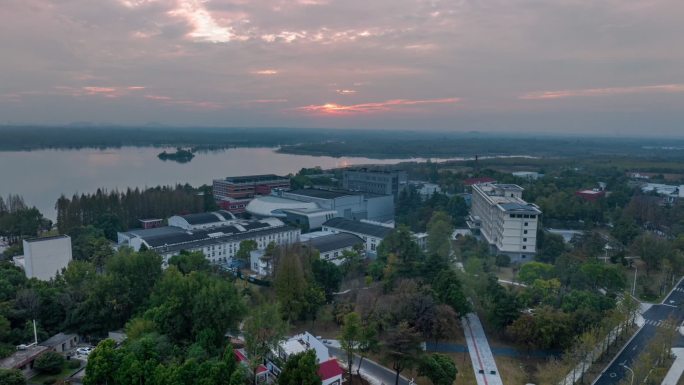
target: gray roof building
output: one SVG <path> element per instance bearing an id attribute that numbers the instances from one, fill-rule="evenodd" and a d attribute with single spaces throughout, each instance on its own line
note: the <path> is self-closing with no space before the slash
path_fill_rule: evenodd
<path id="1" fill-rule="evenodd" d="M 393 229 L 389 227 L 365 222 L 351 220 L 349 219 L 337 217 L 338 218 L 333 218 L 325 222 L 323 227 L 334 228 L 338 230 L 353 233 L 363 234 L 379 238 L 385 238 Z"/>
<path id="2" fill-rule="evenodd" d="M 316 249 L 321 253 L 326 253 L 332 251 L 349 248 L 353 248 L 355 246 L 364 244 L 364 240 L 355 235 L 348 233 L 337 233 L 314 238 L 304 244 Z"/>

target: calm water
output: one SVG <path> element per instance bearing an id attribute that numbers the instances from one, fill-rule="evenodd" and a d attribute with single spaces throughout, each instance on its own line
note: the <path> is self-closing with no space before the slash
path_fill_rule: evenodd
<path id="1" fill-rule="evenodd" d="M 0 152 L 0 196 L 6 197 L 9 193 L 22 195 L 28 204 L 36 206 L 48 218 L 55 219 L 56 214 L 54 205 L 60 195 L 70 196 L 76 193 L 94 192 L 100 187 L 108 190 L 185 183 L 195 186 L 211 184 L 212 180 L 228 176 L 273 173 L 283 175 L 296 172 L 305 167 L 316 167 L 329 168 L 363 164 L 391 164 L 407 160 L 389 159 L 380 160 L 356 157 L 340 158 L 282 154 L 274 152 L 272 148 L 241 148 L 197 154 L 191 162 L 184 164 L 169 161 L 163 162 L 156 157 L 164 149 L 154 148 L 125 147 L 120 149 L 43 150 L 26 152 Z M 412 159 L 419 162 L 426 159 Z"/>

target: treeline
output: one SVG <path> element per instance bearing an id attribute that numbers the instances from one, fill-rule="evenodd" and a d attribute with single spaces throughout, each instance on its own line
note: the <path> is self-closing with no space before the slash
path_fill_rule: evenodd
<path id="1" fill-rule="evenodd" d="M 22 238 L 34 237 L 38 235 L 41 230 L 50 230 L 52 223 L 43 217 L 39 210 L 34 207 L 28 207 L 21 196 L 10 194 L 6 199 L 0 198 L 0 238 L 6 238 L 10 245 L 18 243 Z"/>
<path id="2" fill-rule="evenodd" d="M 216 206 L 209 186 L 203 186 L 197 189 L 185 183 L 184 185 L 156 187 L 143 190 L 130 188 L 123 192 L 117 190 L 109 192 L 98 189 L 96 193 L 75 195 L 70 199 L 64 196 L 60 197 L 56 204 L 58 229 L 60 233 L 71 233 L 73 229 L 91 225 L 102 230 L 107 238 L 114 239 L 117 231 L 122 231 L 130 228 L 139 227 L 138 219 L 151 218 L 166 218 L 173 215 L 214 210 Z"/>

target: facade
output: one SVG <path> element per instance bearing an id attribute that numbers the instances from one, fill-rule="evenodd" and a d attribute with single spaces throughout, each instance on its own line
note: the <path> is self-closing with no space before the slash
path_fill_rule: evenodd
<path id="1" fill-rule="evenodd" d="M 426 200 L 433 196 L 436 193 L 441 193 L 441 189 L 438 184 L 420 181 L 410 181 L 409 184 L 414 187 L 420 196 L 422 200 Z"/>
<path id="2" fill-rule="evenodd" d="M 255 250 L 250 252 L 250 269 L 258 275 L 264 277 L 272 275 L 273 271 L 273 257 L 266 255 L 264 250 Z"/>
<path id="3" fill-rule="evenodd" d="M 539 219 L 542 213 L 536 205 L 525 202 L 522 198 L 522 189 L 519 185 L 505 184 L 477 184 L 472 186 L 473 192 L 471 214 L 467 222 L 471 230 L 479 231 L 483 237 L 498 253 L 507 255 L 511 257 L 511 261 L 519 263 L 529 261 L 536 252 L 536 236 Z"/>
<path id="4" fill-rule="evenodd" d="M 118 234 L 119 246 L 129 246 L 137 251 L 144 246 L 160 254 L 163 258 L 163 267 L 168 266 L 168 259 L 182 251 L 196 251 L 201 252 L 213 263 L 230 262 L 240 248 L 240 242 L 247 240 L 254 240 L 257 244 L 257 249 L 263 250 L 271 243 L 278 245 L 292 244 L 299 241 L 300 229 L 286 225 L 280 220 L 273 218 L 266 219 L 233 221 L 229 224 L 222 226 L 196 230 L 188 230 L 178 227 L 170 226 L 146 230 L 135 230 Z"/>
<path id="5" fill-rule="evenodd" d="M 356 221 L 344 218 L 334 218 L 325 222 L 322 228 L 324 232 L 329 232 L 334 234 L 339 233 L 347 233 L 355 235 L 363 240 L 367 254 L 372 256 L 376 255 L 376 248 L 380 243 L 393 229 L 392 227 L 360 221 Z"/>
<path id="6" fill-rule="evenodd" d="M 23 266 L 27 277 L 47 281 L 55 277 L 58 272 L 67 267 L 72 258 L 71 238 L 66 235 L 60 235 L 51 237 L 30 239 L 23 241 L 24 256 L 23 257 Z"/>
<path id="7" fill-rule="evenodd" d="M 337 212 L 333 210 L 317 209 L 296 209 L 282 210 L 286 216 L 286 221 L 301 228 L 303 232 L 315 231 L 321 229 L 324 222 L 336 216 Z"/>
<path id="8" fill-rule="evenodd" d="M 273 189 L 290 189 L 290 178 L 278 176 L 270 173 L 266 175 L 258 175 L 231 177 L 219 179 L 213 181 L 213 191 L 214 197 L 220 207 L 234 213 L 241 213 L 245 211 L 247 205 L 251 199 L 258 195 L 269 195 Z"/>
<path id="9" fill-rule="evenodd" d="M 49 348 L 49 349 L 58 353 L 64 353 L 69 351 L 73 349 L 78 345 L 79 339 L 76 334 L 71 334 L 59 333 L 42 342 L 38 345 Z"/>
<path id="10" fill-rule="evenodd" d="M 391 195 L 397 200 L 400 191 L 407 186 L 407 172 L 398 170 L 396 171 L 370 170 L 366 168 L 359 169 L 348 169 L 343 171 L 343 188 L 347 190 L 364 192 L 381 195 Z"/>
<path id="11" fill-rule="evenodd" d="M 169 226 L 181 228 L 187 230 L 195 230 L 206 229 L 224 226 L 231 223 L 236 219 L 233 214 L 225 210 L 222 210 L 214 212 L 189 214 L 180 216 L 176 215 L 169 218 L 168 221 Z"/>
<path id="12" fill-rule="evenodd" d="M 349 233 L 342 232 L 338 233 L 331 233 L 318 237 L 312 238 L 306 242 L 302 242 L 302 246 L 317 250 L 320 254 L 321 259 L 329 261 L 338 266 L 344 262 L 342 256 L 345 251 L 353 251 L 357 248 L 365 248 L 365 243 L 363 239 L 356 235 Z"/>
<path id="13" fill-rule="evenodd" d="M 156 219 L 139 219 L 140 224 L 141 228 L 145 229 L 154 228 L 158 227 L 163 226 L 163 219 L 158 219 L 154 218 Z"/>

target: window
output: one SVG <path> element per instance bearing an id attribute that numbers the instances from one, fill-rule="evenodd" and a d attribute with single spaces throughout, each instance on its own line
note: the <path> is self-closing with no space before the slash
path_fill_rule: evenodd
<path id="1" fill-rule="evenodd" d="M 528 234 L 528 230 L 524 230 L 523 234 L 524 232 L 524 234 Z"/>
<path id="2" fill-rule="evenodd" d="M 524 226 L 528 226 L 528 222 L 524 222 Z"/>
<path id="3" fill-rule="evenodd" d="M 523 242 L 527 242 L 527 238 L 523 238 Z"/>
<path id="4" fill-rule="evenodd" d="M 523 245 L 522 247 L 523 251 L 524 249 L 525 251 L 527 246 Z"/>

